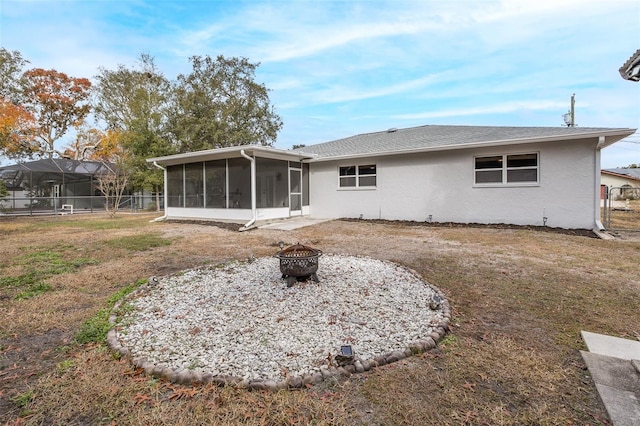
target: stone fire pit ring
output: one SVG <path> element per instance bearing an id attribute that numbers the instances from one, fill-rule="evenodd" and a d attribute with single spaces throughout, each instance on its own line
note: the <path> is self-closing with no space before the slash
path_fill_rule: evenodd
<path id="1" fill-rule="evenodd" d="M 194 269 L 166 277 L 154 277 L 115 306 L 109 319 L 114 327 L 107 335 L 107 344 L 122 356 L 130 358 L 135 367 L 143 369 L 146 374 L 178 383 L 214 383 L 252 389 L 276 390 L 302 387 L 367 371 L 432 349 L 448 333 L 451 314 L 449 305 L 441 291 L 424 281 L 416 272 L 396 264 L 367 257 L 325 254 L 319 271 L 320 283 L 310 280 L 288 287 L 279 270 L 277 261 L 270 257 Z M 344 345 L 353 350 L 353 359 L 340 356 Z"/>

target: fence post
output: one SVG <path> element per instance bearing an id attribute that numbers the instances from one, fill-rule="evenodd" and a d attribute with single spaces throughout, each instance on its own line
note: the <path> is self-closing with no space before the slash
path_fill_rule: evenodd
<path id="1" fill-rule="evenodd" d="M 604 225 L 607 230 L 610 228 L 609 215 L 608 205 L 609 203 L 609 186 L 605 186 L 604 196 L 603 203 L 603 219 Z"/>

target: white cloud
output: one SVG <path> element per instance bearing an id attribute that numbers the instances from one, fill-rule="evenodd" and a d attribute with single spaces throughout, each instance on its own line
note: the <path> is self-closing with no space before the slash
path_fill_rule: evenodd
<path id="1" fill-rule="evenodd" d="M 418 120 L 448 117 L 463 117 L 479 115 L 506 114 L 514 112 L 559 110 L 566 107 L 566 103 L 548 100 L 550 101 L 531 101 L 513 102 L 464 108 L 458 108 L 434 111 L 429 111 L 407 114 L 399 114 L 391 117 L 402 120 Z"/>
<path id="2" fill-rule="evenodd" d="M 179 1 L 34 1 L 2 0 L 1 18 L 3 47 L 20 50 L 35 66 L 54 68 L 74 76 L 92 77 L 100 66 L 110 69 L 120 64 L 132 66 L 140 53 L 151 53 L 168 79 L 189 71 L 189 55 L 243 56 L 261 64 L 257 71 L 257 80 L 271 90 L 270 97 L 286 124 L 278 143 L 309 143 L 309 139 L 321 141 L 386 127 L 394 121 L 415 125 L 455 120 L 459 124 L 504 124 L 559 125 L 572 93 L 576 93 L 579 125 L 639 127 L 640 86 L 621 80 L 616 70 L 637 48 L 637 40 L 628 34 L 640 31 L 638 0 L 594 1 L 585 0 L 421 1 L 249 1 L 245 2 Z"/>

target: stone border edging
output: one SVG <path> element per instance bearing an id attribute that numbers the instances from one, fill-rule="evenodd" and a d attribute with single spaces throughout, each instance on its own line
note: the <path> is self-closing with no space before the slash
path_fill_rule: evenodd
<path id="1" fill-rule="evenodd" d="M 222 386 L 235 386 L 246 389 L 255 390 L 268 390 L 273 391 L 302 388 L 309 384 L 318 384 L 327 379 L 347 378 L 354 374 L 369 371 L 376 367 L 396 362 L 414 355 L 426 352 L 436 347 L 446 334 L 450 331 L 451 311 L 448 301 L 440 290 L 432 285 L 427 283 L 441 299 L 441 306 L 443 313 L 443 320 L 437 324 L 434 331 L 427 337 L 411 343 L 403 350 L 396 350 L 365 360 L 357 360 L 350 364 L 343 366 L 320 366 L 320 372 L 308 373 L 301 376 L 293 376 L 284 381 L 277 381 L 269 379 L 254 379 L 250 380 L 228 375 L 214 375 L 207 372 L 185 369 L 176 369 L 155 364 L 142 357 L 132 358 L 129 349 L 121 345 L 117 337 L 115 328 L 117 318 L 114 312 L 120 307 L 124 299 L 117 302 L 114 306 L 108 320 L 113 327 L 107 333 L 106 340 L 108 346 L 122 357 L 130 358 L 132 364 L 137 368 L 143 369 L 146 375 L 164 379 L 170 382 L 186 385 L 201 383 L 206 384 L 212 383 Z M 422 277 L 413 269 L 400 265 L 418 277 L 423 281 Z"/>

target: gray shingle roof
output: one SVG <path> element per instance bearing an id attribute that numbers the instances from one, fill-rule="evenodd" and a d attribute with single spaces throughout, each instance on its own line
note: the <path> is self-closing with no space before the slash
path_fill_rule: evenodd
<path id="1" fill-rule="evenodd" d="M 584 127 L 511 127 L 477 126 L 426 125 L 412 128 L 394 129 L 379 132 L 362 134 L 319 144 L 306 146 L 293 151 L 316 155 L 316 159 L 327 159 L 341 157 L 355 157 L 359 156 L 389 154 L 425 150 L 452 149 L 486 145 L 486 146 L 497 145 L 520 141 L 529 142 L 559 139 L 574 139 L 582 137 L 596 137 L 601 135 L 622 134 L 616 141 L 633 133 L 634 129 L 588 128 Z"/>
<path id="2" fill-rule="evenodd" d="M 614 168 L 612 169 L 603 169 L 603 172 L 604 171 L 621 175 L 629 176 L 630 178 L 640 180 L 640 168 Z"/>
<path id="3" fill-rule="evenodd" d="M 619 68 L 619 72 L 623 79 L 633 81 L 640 81 L 640 48 Z"/>

